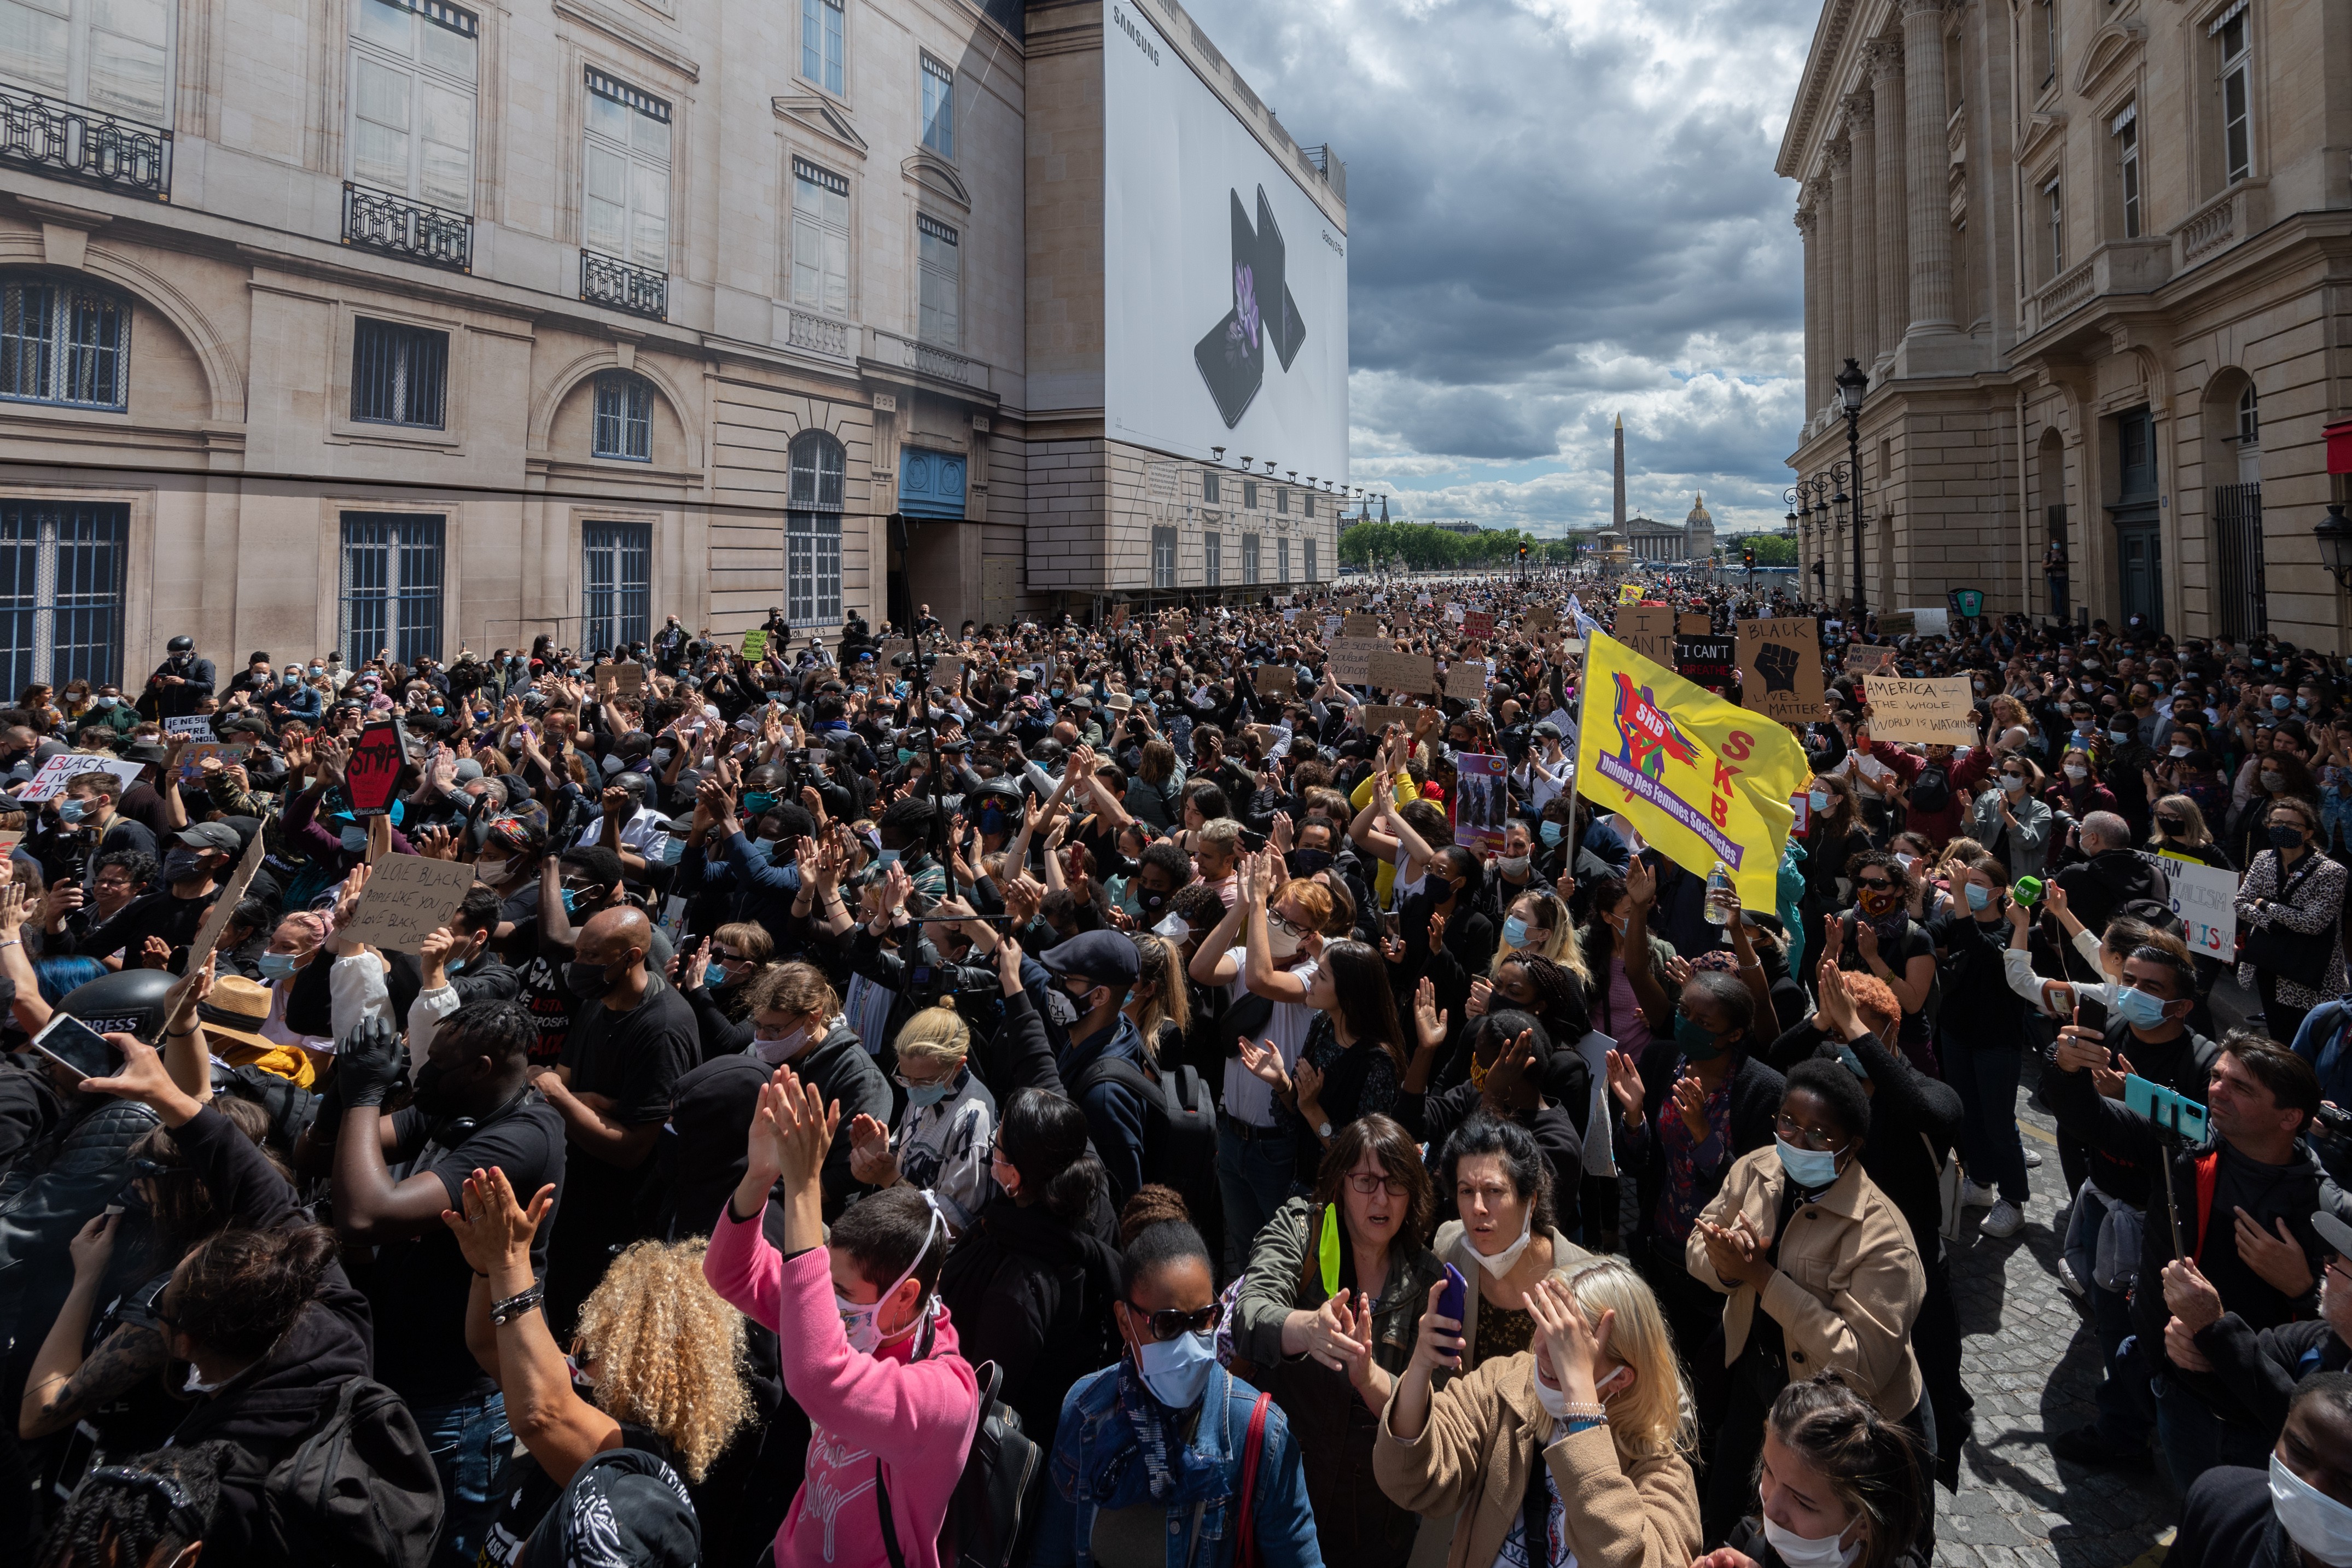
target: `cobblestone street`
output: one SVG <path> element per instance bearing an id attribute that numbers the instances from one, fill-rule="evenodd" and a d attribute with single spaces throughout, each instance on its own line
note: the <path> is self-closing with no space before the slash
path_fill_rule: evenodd
<path id="1" fill-rule="evenodd" d="M 1984 1211 L 1970 1209 L 1966 1238 L 1956 1246 L 1952 1273 L 1964 1338 L 1964 1376 L 1975 1400 L 1974 1437 L 1963 1458 L 1958 1496 L 1938 1490 L 1937 1563 L 1959 1568 L 2123 1568 L 2147 1555 L 2168 1535 L 2178 1509 L 2163 1480 L 2153 1471 L 2128 1474 L 2062 1464 L 2049 1452 L 2045 1435 L 2091 1418 L 2099 1351 L 2086 1314 L 2061 1282 L 2058 1269 L 2063 1232 L 2054 1227 L 2065 1195 L 2052 1119 L 2022 1100 L 2034 1085 L 2038 1058 L 2029 1058 L 2020 1105 L 2029 1150 L 2041 1153 L 2026 1228 L 2005 1241 L 1977 1236 L 1975 1228 Z"/>

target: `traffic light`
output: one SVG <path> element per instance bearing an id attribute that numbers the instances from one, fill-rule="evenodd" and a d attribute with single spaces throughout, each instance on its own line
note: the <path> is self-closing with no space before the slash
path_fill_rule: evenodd
<path id="1" fill-rule="evenodd" d="M 1527 543 L 1523 542 L 1517 546 L 1517 559 L 1523 562 L 1528 559 L 1529 552 L 1529 547 Z"/>
<path id="2" fill-rule="evenodd" d="M 1745 569 L 1752 570 L 1757 564 L 1755 549 L 1752 544 L 1747 544 L 1742 546 L 1742 562 Z"/>

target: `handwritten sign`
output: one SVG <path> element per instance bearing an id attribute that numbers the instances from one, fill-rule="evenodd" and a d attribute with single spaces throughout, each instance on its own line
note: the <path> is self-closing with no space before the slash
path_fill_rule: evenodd
<path id="1" fill-rule="evenodd" d="M 941 655 L 936 659 L 932 667 L 929 683 L 931 688 L 953 693 L 960 690 L 967 661 L 961 656 Z"/>
<path id="2" fill-rule="evenodd" d="M 1876 628 L 1880 634 L 1894 637 L 1915 634 L 1918 630 L 1916 612 L 1909 611 L 1882 612 L 1875 619 Z"/>
<path id="3" fill-rule="evenodd" d="M 387 813 L 407 753 L 398 723 L 384 722 L 367 725 L 352 747 L 344 779 L 355 817 Z"/>
<path id="4" fill-rule="evenodd" d="M 1342 616 L 1341 633 L 1349 638 L 1377 638 L 1381 633 L 1380 616 L 1368 612 L 1351 612 Z"/>
<path id="5" fill-rule="evenodd" d="M 196 741 L 214 741 L 216 737 L 212 727 L 211 715 L 191 715 L 165 718 L 163 724 L 167 737 L 181 737 Z"/>
<path id="6" fill-rule="evenodd" d="M 2236 950 L 2234 904 L 2240 883 L 2236 873 L 2166 852 L 2158 852 L 2170 883 L 2169 907 L 2184 921 L 2191 951 L 2225 962 L 2231 959 Z"/>
<path id="7" fill-rule="evenodd" d="M 1394 692 L 1406 692 L 1422 695 L 1435 695 L 1438 689 L 1434 662 L 1429 655 L 1399 652 L 1392 649 L 1382 648 L 1373 651 L 1370 666 L 1370 684 Z"/>
<path id="8" fill-rule="evenodd" d="M 1461 623 L 1465 638 L 1482 641 L 1493 638 L 1495 628 L 1495 616 L 1491 612 L 1477 611 L 1465 613 Z"/>
<path id="9" fill-rule="evenodd" d="M 1676 625 L 1677 635 L 1684 637 L 1704 637 L 1711 634 L 1713 629 L 1711 616 L 1706 612 L 1685 612 L 1678 613 Z"/>
<path id="10" fill-rule="evenodd" d="M 452 919 L 476 878 L 471 865 L 418 855 L 392 854 L 375 862 L 350 927 L 337 934 L 383 951 L 419 952 L 423 938 Z"/>
<path id="11" fill-rule="evenodd" d="M 1364 685 L 1371 684 L 1370 665 L 1374 653 L 1382 646 L 1377 640 L 1349 636 L 1339 639 L 1330 646 L 1328 666 L 1331 678 L 1340 684 L 1349 685 Z"/>
<path id="12" fill-rule="evenodd" d="M 257 829 L 227 881 L 213 903 L 187 950 L 186 967 L 191 970 L 197 967 L 215 950 L 218 940 L 258 870 L 266 852 L 263 831 Z"/>
<path id="13" fill-rule="evenodd" d="M 1330 614 L 1322 620 L 1322 634 L 1327 641 L 1337 637 L 1341 634 L 1344 623 L 1344 617 Z"/>
<path id="14" fill-rule="evenodd" d="M 597 692 L 600 700 L 609 700 L 614 696 L 636 696 L 642 692 L 645 683 L 644 667 L 632 662 L 595 666 L 594 674 Z"/>
<path id="15" fill-rule="evenodd" d="M 1541 635 L 1554 630 L 1559 625 L 1559 610 L 1549 607 L 1536 607 L 1526 611 L 1520 618 L 1522 629 L 1531 635 Z"/>
<path id="16" fill-rule="evenodd" d="M 1675 613 L 1670 608 L 1638 604 L 1621 605 L 1616 613 L 1614 637 L 1654 663 L 1671 667 L 1674 661 L 1674 644 L 1676 632 Z"/>
<path id="17" fill-rule="evenodd" d="M 1488 677 L 1488 665 L 1484 660 L 1462 660 L 1449 665 L 1445 678 L 1445 695 L 1452 699 L 1474 705 L 1484 701 Z"/>
<path id="18" fill-rule="evenodd" d="M 1403 726 L 1407 734 L 1411 735 L 1421 713 L 1425 710 L 1414 706 L 1378 705 L 1365 705 L 1360 710 L 1360 723 L 1368 735 L 1378 736 L 1383 734 L 1390 724 L 1399 724 Z"/>
<path id="19" fill-rule="evenodd" d="M 1969 747 L 1979 739 L 1972 712 L 1973 695 L 1969 677 L 1914 678 L 1873 674 L 1866 679 L 1870 734 L 1874 739 Z"/>
<path id="20" fill-rule="evenodd" d="M 767 651 L 768 633 L 765 629 L 755 629 L 744 632 L 741 641 L 741 656 L 747 661 L 756 663 L 763 658 Z"/>
<path id="21" fill-rule="evenodd" d="M 1845 669 L 1851 673 L 1867 674 L 1894 668 L 1897 661 L 1897 651 L 1891 646 L 1876 644 L 1850 646 L 1845 658 Z"/>
<path id="22" fill-rule="evenodd" d="M 1293 668 L 1279 664 L 1257 665 L 1254 671 L 1254 689 L 1258 696 L 1284 701 L 1295 701 L 1298 695 L 1297 674 Z"/>
<path id="23" fill-rule="evenodd" d="M 144 764 L 75 752 L 55 756 L 43 764 L 27 785 L 15 792 L 17 801 L 29 804 L 44 802 L 60 795 L 67 780 L 86 772 L 101 771 L 113 775 L 127 789 L 139 781 Z"/>
<path id="24" fill-rule="evenodd" d="M 1675 639 L 1675 667 L 1683 678 L 1719 692 L 1732 682 L 1737 641 L 1730 637 L 1685 635 Z"/>
<path id="25" fill-rule="evenodd" d="M 1781 723 L 1809 723 L 1819 716 L 1824 695 L 1825 675 L 1820 653 L 1818 622 L 1811 618 L 1747 619 L 1736 622 L 1737 664 L 1742 674 L 1741 706 Z"/>

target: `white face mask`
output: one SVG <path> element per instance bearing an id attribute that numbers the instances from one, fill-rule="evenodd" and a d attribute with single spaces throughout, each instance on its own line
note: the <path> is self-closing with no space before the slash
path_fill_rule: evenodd
<path id="1" fill-rule="evenodd" d="M 1520 1238 L 1498 1253 L 1491 1255 L 1477 1252 L 1474 1243 L 1473 1253 L 1478 1264 L 1491 1275 L 1499 1278 L 1507 1274 L 1532 1242 L 1532 1206 L 1530 1201 Z"/>
<path id="2" fill-rule="evenodd" d="M 1843 1533 L 1822 1538 L 1805 1538 L 1777 1524 L 1768 1515 L 1763 1518 L 1763 1527 L 1768 1541 L 1787 1568 L 1843 1568 L 1859 1556 L 1862 1542 L 1858 1533 L 1853 1545 L 1843 1544 Z"/>
<path id="3" fill-rule="evenodd" d="M 936 1199 L 927 1189 L 923 1195 L 930 1208 L 930 1220 L 923 1245 L 907 1269 L 869 1304 L 851 1302 L 835 1291 L 835 1299 L 847 1342 L 853 1351 L 871 1354 L 886 1342 L 877 1323 L 880 1309 L 912 1275 L 940 1229 L 941 1218 Z M 913 1331 L 923 1319 L 919 1312 L 888 1337 L 895 1340 Z"/>
<path id="4" fill-rule="evenodd" d="M 2331 1568 L 2352 1568 L 2352 1508 L 2325 1494 L 2294 1473 L 2273 1452 L 2269 1464 L 2269 1484 L 2274 1512 L 2283 1530 L 2303 1551 Z"/>
<path id="5" fill-rule="evenodd" d="M 752 1051 L 772 1067 L 782 1064 L 801 1053 L 810 1042 L 811 1030 L 804 1025 L 781 1036 L 762 1036 L 755 1031 L 752 1042 Z"/>
<path id="6" fill-rule="evenodd" d="M 1286 960 L 1295 955 L 1301 945 L 1301 936 L 1269 922 L 1267 935 L 1270 956 L 1276 962 Z"/>

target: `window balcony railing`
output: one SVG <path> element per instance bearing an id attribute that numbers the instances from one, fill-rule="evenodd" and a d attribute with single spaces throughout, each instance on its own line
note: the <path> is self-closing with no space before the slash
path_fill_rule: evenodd
<path id="1" fill-rule="evenodd" d="M 345 244 L 464 273 L 469 271 L 473 219 L 345 182 L 341 238 Z"/>
<path id="2" fill-rule="evenodd" d="M 581 254 L 581 299 L 656 319 L 666 319 L 667 275 L 585 250 Z"/>
<path id="3" fill-rule="evenodd" d="M 848 328 L 846 324 L 797 309 L 791 309 L 789 315 L 787 341 L 790 347 L 837 359 L 849 358 Z"/>
<path id="4" fill-rule="evenodd" d="M 172 131 L 89 111 L 17 89 L 0 86 L 0 164 L 23 167 L 46 175 L 169 201 Z"/>

